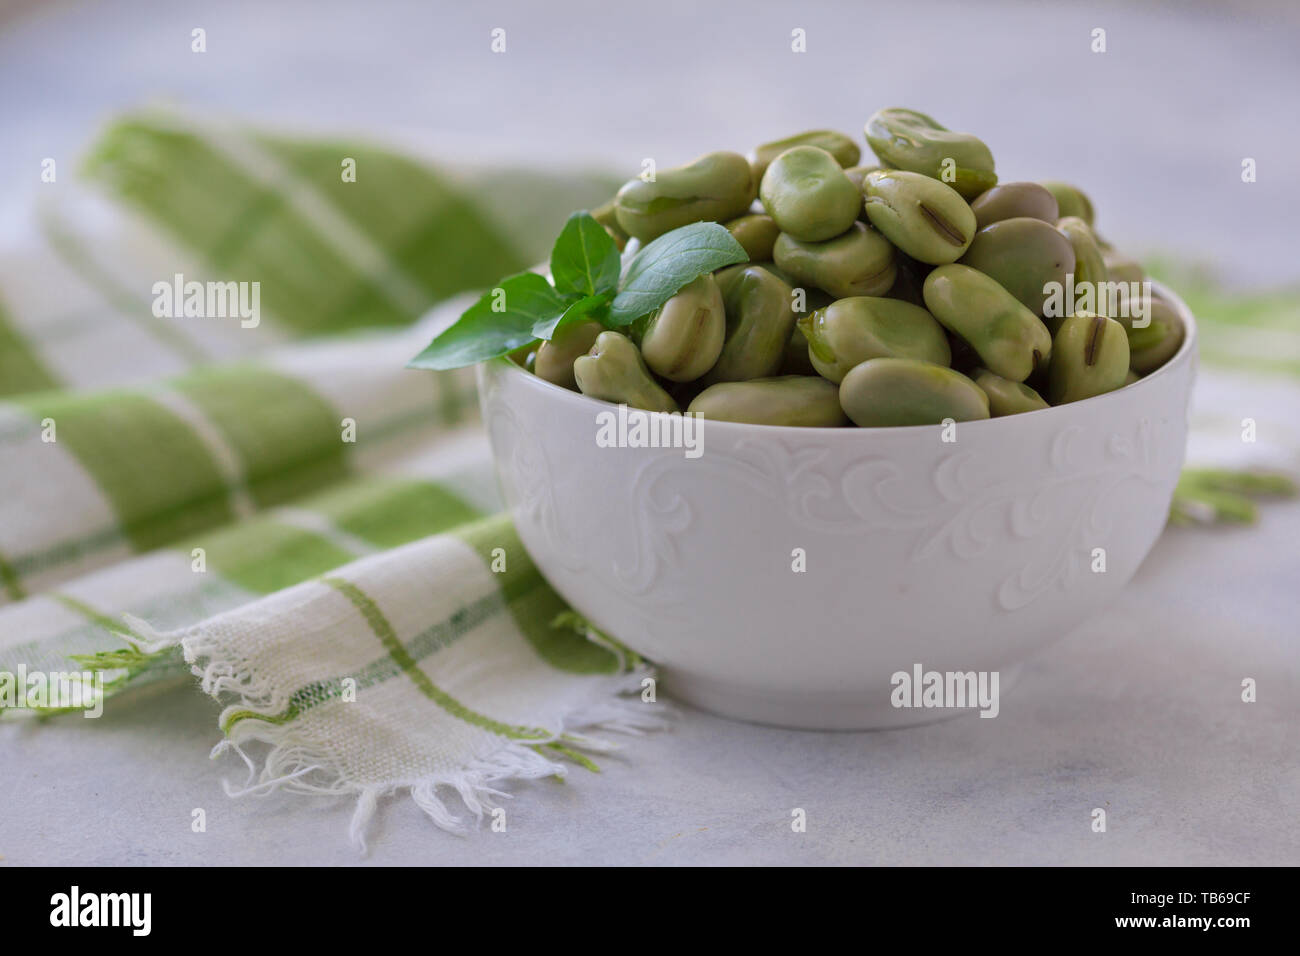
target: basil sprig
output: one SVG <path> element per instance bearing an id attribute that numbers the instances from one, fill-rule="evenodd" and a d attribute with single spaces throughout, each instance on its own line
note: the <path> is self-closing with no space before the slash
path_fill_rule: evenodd
<path id="1" fill-rule="evenodd" d="M 443 370 L 463 367 L 503 355 L 539 340 L 550 340 L 559 328 L 588 317 L 612 329 L 623 328 L 658 308 L 698 276 L 732 264 L 749 260 L 743 248 L 721 224 L 704 222 L 690 224 L 660 236 L 635 255 L 623 272 L 618 247 L 602 226 L 584 210 L 570 216 L 553 247 L 550 262 L 552 282 L 533 272 L 508 277 L 491 289 L 408 363 L 408 367 Z"/>

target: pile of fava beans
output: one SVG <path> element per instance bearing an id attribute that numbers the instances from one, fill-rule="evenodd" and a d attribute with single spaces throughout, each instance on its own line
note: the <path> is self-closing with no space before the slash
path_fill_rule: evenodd
<path id="1" fill-rule="evenodd" d="M 866 123 L 866 139 L 879 164 L 862 166 L 859 145 L 848 135 L 819 129 L 762 145 L 747 156 L 721 151 L 628 183 L 593 215 L 623 248 L 699 220 L 722 223 L 745 250 L 750 261 L 697 277 L 656 311 L 618 332 L 591 321 L 574 323 L 522 360 L 536 375 L 599 399 L 654 411 L 688 411 L 710 419 L 783 426 L 899 426 L 975 420 L 1043 409 L 1116 390 L 1161 366 L 1178 350 L 1186 333 L 1177 309 L 1157 296 L 1142 296 L 1144 270 L 1097 236 L 1091 202 L 1078 188 L 1057 181 L 998 183 L 990 149 L 976 136 L 948 130 L 923 113 L 885 108 Z"/>

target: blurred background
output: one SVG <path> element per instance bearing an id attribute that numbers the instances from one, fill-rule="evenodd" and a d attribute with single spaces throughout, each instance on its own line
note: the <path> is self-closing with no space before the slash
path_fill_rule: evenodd
<path id="1" fill-rule="evenodd" d="M 713 148 L 746 151 L 754 144 L 807 128 L 828 126 L 859 134 L 866 118 L 881 106 L 907 106 L 931 113 L 948 126 L 978 134 L 992 147 L 1001 179 L 1054 178 L 1075 181 L 1094 197 L 1101 233 L 1125 250 L 1190 256 L 1237 288 L 1288 283 L 1297 277 L 1295 229 L 1300 203 L 1295 177 L 1300 149 L 1294 97 L 1300 86 L 1300 6 L 1291 2 L 944 2 L 665 2 L 616 4 L 553 0 L 544 3 L 344 2 L 340 0 L 73 2 L 0 3 L 0 174 L 0 228 L 11 234 L 27 228 L 26 201 L 35 190 L 43 157 L 74 162 L 109 118 L 123 109 L 164 101 L 258 122 L 280 131 L 363 133 L 449 159 L 608 167 L 622 178 L 637 173 L 643 156 L 671 166 Z M 1257 160 L 1258 182 L 1240 181 L 1244 157 Z M 206 53 L 191 53 L 191 30 L 206 30 Z M 791 52 L 791 35 L 798 28 L 806 35 L 806 53 Z M 505 29 L 506 52 L 491 52 L 493 29 Z M 1095 28 L 1106 30 L 1106 53 L 1091 52 Z"/>

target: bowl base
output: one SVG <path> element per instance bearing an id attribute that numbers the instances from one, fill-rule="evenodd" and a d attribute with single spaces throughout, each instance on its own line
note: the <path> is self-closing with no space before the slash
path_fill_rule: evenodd
<path id="1" fill-rule="evenodd" d="M 858 693 L 838 694 L 825 693 L 785 694 L 695 676 L 669 668 L 660 668 L 660 682 L 667 696 L 719 716 L 746 722 L 795 729 L 831 731 L 859 731 L 892 729 L 938 722 L 979 712 L 977 708 L 896 708 L 875 694 Z M 1013 687 L 1021 676 L 1022 666 L 1018 664 L 999 671 L 998 697 Z"/>

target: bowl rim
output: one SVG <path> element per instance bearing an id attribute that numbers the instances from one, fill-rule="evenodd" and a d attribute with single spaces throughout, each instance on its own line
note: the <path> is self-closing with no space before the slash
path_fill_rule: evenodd
<path id="1" fill-rule="evenodd" d="M 977 429 L 980 433 L 1018 426 L 1005 423 L 1050 415 L 1067 408 L 1098 407 L 1102 403 L 1115 401 L 1122 394 L 1132 394 L 1130 390 L 1146 388 L 1151 380 L 1172 374 L 1174 367 L 1190 363 L 1195 352 L 1197 329 L 1195 317 L 1183 299 L 1167 285 L 1154 279 L 1148 279 L 1155 292 L 1175 307 L 1184 323 L 1185 337 L 1178 350 L 1159 368 L 1135 382 L 1106 393 L 1064 405 L 1004 416 L 961 422 L 962 430 Z M 871 433 L 902 434 L 932 433 L 935 425 L 889 426 L 784 426 L 705 419 L 709 431 L 733 432 L 737 435 L 788 435 L 805 436 Z M 540 389 L 543 394 L 562 402 L 615 409 L 621 405 L 587 396 L 543 379 L 519 366 L 503 354 L 480 364 L 479 375 L 488 365 L 505 366 L 506 374 L 516 374 L 531 380 L 529 387 Z M 652 415 L 671 415 L 675 412 L 646 412 Z"/>

